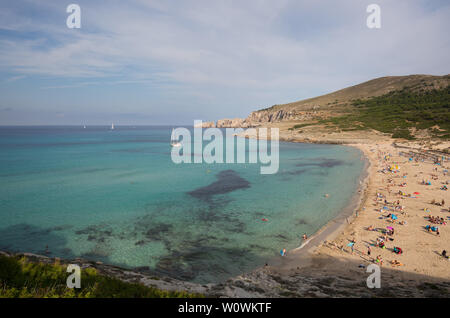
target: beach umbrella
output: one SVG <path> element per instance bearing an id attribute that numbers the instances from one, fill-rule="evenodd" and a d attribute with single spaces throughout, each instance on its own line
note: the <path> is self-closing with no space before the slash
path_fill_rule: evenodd
<path id="1" fill-rule="evenodd" d="M 396 215 L 394 214 L 392 214 L 391 217 L 393 220 L 397 220 L 398 219 Z"/>

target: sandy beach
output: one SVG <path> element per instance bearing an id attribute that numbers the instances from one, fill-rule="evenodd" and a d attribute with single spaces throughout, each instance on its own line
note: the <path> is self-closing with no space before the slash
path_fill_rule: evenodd
<path id="1" fill-rule="evenodd" d="M 431 158 L 414 157 L 411 161 L 409 151 L 426 153 L 430 145 L 425 146 L 418 142 L 407 142 L 402 146 L 394 146 L 400 141 L 378 134 L 367 133 L 355 135 L 355 133 L 318 135 L 303 134 L 298 137 L 280 127 L 280 141 L 344 144 L 360 149 L 369 162 L 366 175 L 361 182 L 359 194 L 349 206 L 337 217 L 308 239 L 298 248 L 287 252 L 287 256 L 274 261 L 264 270 L 286 278 L 291 278 L 290 283 L 294 285 L 293 276 L 302 275 L 317 278 L 321 276 L 344 277 L 363 284 L 368 276 L 364 269 L 371 263 L 380 265 L 386 279 L 400 284 L 400 288 L 416 287 L 424 282 L 445 282 L 444 290 L 448 293 L 450 278 L 450 261 L 442 256 L 443 250 L 449 251 L 450 231 L 448 223 L 450 219 L 450 191 L 441 189 L 448 184 L 448 158 L 440 165 L 436 165 Z M 441 141 L 432 146 L 434 150 L 448 149 L 450 142 Z M 439 236 L 435 230 L 426 230 L 426 226 L 438 228 Z M 401 248 L 401 254 L 394 253 L 394 247 Z M 394 228 L 394 234 L 388 233 L 390 228 Z M 355 242 L 352 250 L 350 242 Z M 246 138 L 258 138 L 251 135 Z M 430 185 L 425 184 L 430 181 Z"/>
<path id="2" fill-rule="evenodd" d="M 390 277 L 403 277 L 408 274 L 420 274 L 420 279 L 425 279 L 446 281 L 450 280 L 450 262 L 441 255 L 443 250 L 449 251 L 450 230 L 447 224 L 450 220 L 450 193 L 442 189 L 448 181 L 448 161 L 438 166 L 431 160 L 410 160 L 405 149 L 394 147 L 393 140 L 384 140 L 379 142 L 372 142 L 349 144 L 362 150 L 369 160 L 368 175 L 362 186 L 358 205 L 349 208 L 354 210 L 349 213 L 341 215 L 315 234 L 305 246 L 289 252 L 288 256 L 278 265 L 274 266 L 274 270 L 282 275 L 298 271 L 312 275 L 320 273 L 343 275 L 361 274 L 363 268 L 372 263 L 380 264 L 383 270 L 388 269 Z M 439 232 L 426 230 L 426 226 L 437 227 Z M 401 255 L 393 252 L 394 247 L 400 247 L 402 251 Z M 384 241 L 384 248 L 378 247 L 377 240 Z M 394 229 L 394 235 L 386 234 L 390 227 Z M 410 147 L 419 148 L 419 144 L 409 143 Z M 442 149 L 449 146 L 449 142 L 441 144 Z M 396 169 L 398 165 L 398 170 L 389 171 L 389 167 Z M 352 253 L 351 242 L 355 242 Z M 430 222 L 429 216 L 436 218 Z M 392 213 L 396 219 L 392 220 Z M 430 181 L 430 185 L 425 184 Z"/>
<path id="3" fill-rule="evenodd" d="M 446 172 L 448 163 L 437 165 L 430 160 L 409 160 L 409 156 L 399 154 L 403 149 L 394 148 L 391 142 L 371 144 L 360 144 L 354 145 L 362 150 L 371 162 L 368 185 L 362 204 L 355 213 L 355 218 L 335 240 L 329 240 L 314 253 L 318 255 L 326 255 L 338 258 L 342 260 L 351 260 L 368 264 L 380 254 L 383 261 L 383 266 L 406 272 L 417 273 L 437 278 L 450 279 L 450 262 L 441 255 L 443 250 L 449 251 L 450 233 L 449 227 L 446 225 L 450 220 L 449 210 L 450 196 L 449 192 L 441 189 L 449 179 Z M 394 234 L 386 238 L 378 229 L 385 230 L 389 227 L 394 228 Z M 377 239 L 384 239 L 386 248 L 381 248 L 376 246 Z M 425 230 L 427 225 L 438 228 L 440 233 Z M 394 246 L 402 248 L 402 254 L 393 253 Z M 355 240 L 354 252 L 346 245 Z M 393 166 L 398 166 L 398 170 L 393 172 L 386 170 Z M 436 223 L 429 220 L 430 216 L 440 219 Z M 400 265 L 392 265 L 391 261 L 399 261 Z M 392 220 L 392 214 L 399 219 Z M 371 256 L 367 255 L 370 246 Z M 441 205 L 432 204 L 433 200 Z M 375 230 L 370 231 L 369 226 Z M 427 185 L 428 180 L 431 184 Z"/>

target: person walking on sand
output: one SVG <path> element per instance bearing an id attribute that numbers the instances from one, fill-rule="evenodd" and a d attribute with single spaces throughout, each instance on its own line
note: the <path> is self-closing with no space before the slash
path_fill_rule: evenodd
<path id="1" fill-rule="evenodd" d="M 371 254 L 371 249 L 370 245 L 368 245 L 368 249 L 367 254 L 369 257 Z"/>

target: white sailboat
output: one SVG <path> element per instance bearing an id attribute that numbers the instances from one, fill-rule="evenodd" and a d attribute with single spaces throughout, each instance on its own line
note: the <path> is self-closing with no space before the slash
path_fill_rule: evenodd
<path id="1" fill-rule="evenodd" d="M 171 141 L 171 146 L 174 147 L 181 147 L 181 144 L 178 140 L 174 139 L 173 138 L 173 131 L 174 131 L 172 128 Z"/>
<path id="2" fill-rule="evenodd" d="M 112 122 L 111 126 L 111 130 L 112 130 L 116 129 L 114 128 L 114 124 Z"/>

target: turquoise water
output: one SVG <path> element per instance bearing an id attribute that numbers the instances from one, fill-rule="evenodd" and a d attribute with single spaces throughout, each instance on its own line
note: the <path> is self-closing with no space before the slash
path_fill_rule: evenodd
<path id="1" fill-rule="evenodd" d="M 290 249 L 299 246 L 303 232 L 312 234 L 334 217 L 347 205 L 357 189 L 364 164 L 357 149 L 342 146 L 280 143 L 280 171 L 273 175 L 261 175 L 259 164 L 173 164 L 170 155 L 170 141 L 171 127 L 118 127 L 113 131 L 103 127 L 0 127 L 0 249 L 44 253 L 47 245 L 50 255 L 68 258 L 80 257 L 147 271 L 196 282 L 216 282 L 262 265 L 268 260 L 279 255 L 280 248 Z"/>

